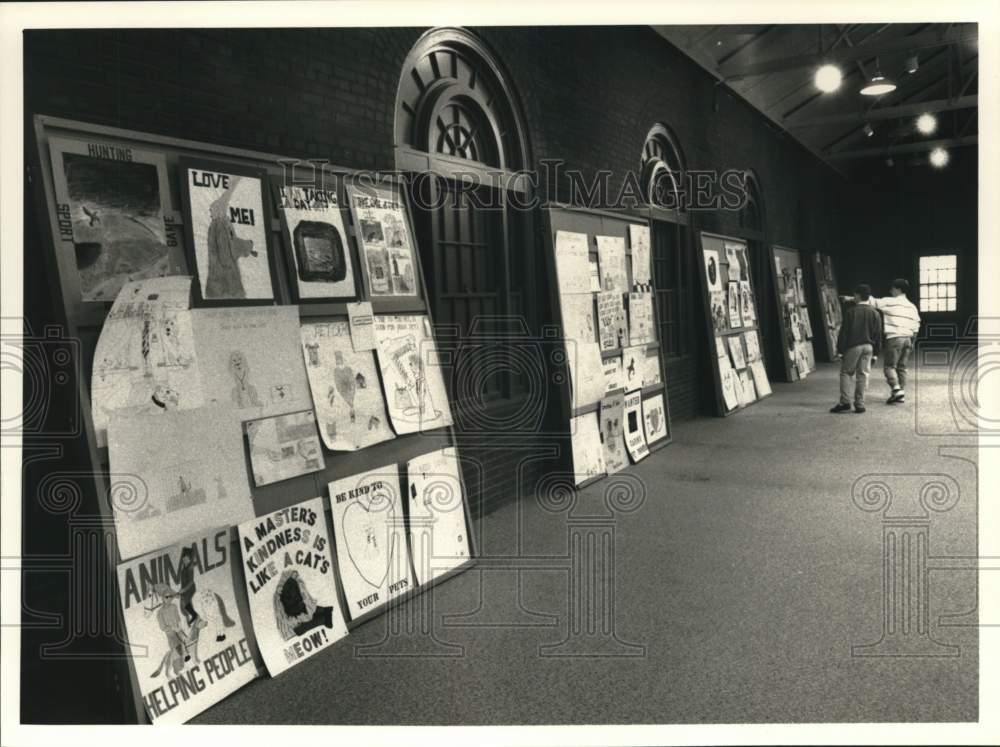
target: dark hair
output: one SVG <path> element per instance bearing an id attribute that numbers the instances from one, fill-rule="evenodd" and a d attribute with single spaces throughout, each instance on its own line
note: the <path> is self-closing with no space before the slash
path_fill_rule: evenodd
<path id="1" fill-rule="evenodd" d="M 869 285 L 865 284 L 860 284 L 855 287 L 855 293 L 860 296 L 862 301 L 866 301 L 870 298 L 871 294 L 871 290 Z"/>
<path id="2" fill-rule="evenodd" d="M 896 278 L 892 283 L 891 287 L 899 290 L 905 294 L 909 292 L 910 287 L 909 283 L 906 279 L 900 278 Z"/>

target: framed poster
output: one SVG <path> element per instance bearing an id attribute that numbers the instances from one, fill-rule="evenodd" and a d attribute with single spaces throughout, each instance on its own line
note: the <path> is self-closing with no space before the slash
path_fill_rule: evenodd
<path id="1" fill-rule="evenodd" d="M 411 231 L 409 217 L 405 202 L 395 186 L 366 185 L 365 187 L 349 187 L 348 192 L 355 229 L 360 243 L 365 280 L 371 297 L 416 297 L 420 295 L 414 241 Z"/>
<path id="2" fill-rule="evenodd" d="M 298 302 L 321 300 L 352 300 L 358 297 L 355 281 L 355 265 L 350 243 L 346 235 L 339 196 L 336 191 L 292 186 L 278 186 L 278 201 L 284 239 L 290 255 L 289 267 L 292 276 L 289 285 L 294 299 Z"/>
<path id="3" fill-rule="evenodd" d="M 466 519 L 464 490 L 457 453 L 454 447 L 447 447 L 410 459 L 407 464 L 407 493 L 409 504 L 408 529 L 417 585 L 426 584 L 466 563 L 470 557 L 469 531 Z"/>
<path id="4" fill-rule="evenodd" d="M 49 140 L 57 213 L 60 219 L 61 230 L 55 241 L 57 251 L 72 255 L 75 264 L 81 301 L 112 303 L 126 282 L 187 273 L 187 265 L 172 202 L 165 156 L 161 153 L 122 142 L 54 137 Z"/>
<path id="5" fill-rule="evenodd" d="M 117 568 L 118 587 L 132 664 L 149 719 L 154 723 L 182 724 L 257 677 L 257 670 L 237 603 L 234 568 L 240 558 L 231 551 L 229 525 L 220 528 L 203 531 L 185 540 L 119 564 Z"/>
<path id="6" fill-rule="evenodd" d="M 337 561 L 350 618 L 357 619 L 414 588 L 401 498 L 399 473 L 396 465 L 390 465 L 328 483 L 330 506 L 335 535 Z"/>
<path id="7" fill-rule="evenodd" d="M 385 401 L 379 379 L 374 351 L 354 351 L 348 321 L 304 324 L 299 328 L 306 371 L 317 417 L 320 434 L 327 448 L 336 451 L 355 451 L 396 437 L 390 426 Z"/>
<path id="8" fill-rule="evenodd" d="M 330 538 L 321 497 L 316 497 L 242 523 L 238 526 L 238 540 L 242 556 L 245 584 L 253 628 L 259 650 L 269 673 L 275 676 L 342 639 L 349 633 L 338 600 Z"/>
<path id="9" fill-rule="evenodd" d="M 197 305 L 221 305 L 260 304 L 274 301 L 274 255 L 270 246 L 270 213 L 265 195 L 266 174 L 264 170 L 239 164 L 217 162 L 181 157 L 178 162 L 185 221 L 184 225 L 189 261 L 196 278 L 194 288 Z"/>

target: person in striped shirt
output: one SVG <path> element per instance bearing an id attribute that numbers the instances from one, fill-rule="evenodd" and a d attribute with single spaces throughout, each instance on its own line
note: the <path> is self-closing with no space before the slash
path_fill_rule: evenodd
<path id="1" fill-rule="evenodd" d="M 920 324 L 920 318 L 917 308 L 907 297 L 909 283 L 906 279 L 898 278 L 893 281 L 890 292 L 890 296 L 882 298 L 872 298 L 872 304 L 883 313 L 885 346 L 884 355 L 884 373 L 891 392 L 886 404 L 896 404 L 905 402 L 905 386 L 907 374 L 907 365 Z"/>

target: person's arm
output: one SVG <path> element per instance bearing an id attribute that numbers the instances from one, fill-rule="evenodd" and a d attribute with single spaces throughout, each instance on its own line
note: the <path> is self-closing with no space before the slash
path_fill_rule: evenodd
<path id="1" fill-rule="evenodd" d="M 839 330 L 836 345 L 838 355 L 843 355 L 845 351 L 845 343 L 847 323 L 847 318 L 845 315 Z"/>
<path id="2" fill-rule="evenodd" d="M 874 327 L 872 331 L 873 347 L 873 358 L 876 358 L 881 352 L 884 335 L 884 317 L 881 311 L 876 311 L 877 317 L 874 321 Z"/>

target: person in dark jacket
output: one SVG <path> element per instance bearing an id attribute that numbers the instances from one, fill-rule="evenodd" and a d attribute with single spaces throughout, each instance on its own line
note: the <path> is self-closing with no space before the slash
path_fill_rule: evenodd
<path id="1" fill-rule="evenodd" d="M 883 333 L 883 317 L 871 303 L 871 291 L 869 285 L 861 284 L 855 288 L 855 303 L 846 308 L 837 343 L 837 351 L 842 357 L 840 377 L 840 401 L 830 411 L 835 414 L 850 411 L 853 398 L 855 413 L 865 413 L 865 396 L 872 362 L 881 352 Z"/>

